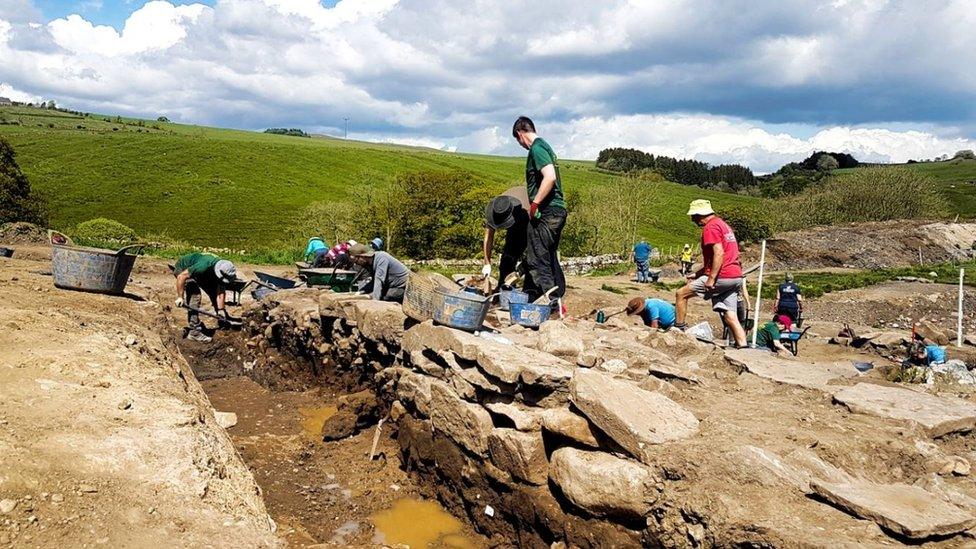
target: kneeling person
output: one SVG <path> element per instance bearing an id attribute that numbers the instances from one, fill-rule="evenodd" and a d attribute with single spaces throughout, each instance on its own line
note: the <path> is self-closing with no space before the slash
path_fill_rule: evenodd
<path id="1" fill-rule="evenodd" d="M 181 257 L 174 266 L 174 274 L 176 278 L 177 307 L 186 306 L 190 309 L 187 314 L 189 328 L 186 337 L 196 341 L 211 341 L 210 337 L 203 333 L 204 326 L 198 313 L 192 309 L 200 309 L 202 300 L 201 293 L 206 293 L 210 300 L 217 315 L 227 322 L 234 320 L 228 313 L 225 307 L 225 289 L 227 284 L 236 279 L 236 268 L 233 263 L 208 253 L 193 253 Z"/>
<path id="2" fill-rule="evenodd" d="M 373 286 L 371 294 L 372 299 L 377 300 L 402 303 L 405 289 L 409 274 L 409 270 L 399 261 L 387 252 L 374 250 L 362 244 L 357 244 L 349 248 L 348 253 L 354 263 L 369 270 L 373 278 Z"/>
<path id="3" fill-rule="evenodd" d="M 773 321 L 767 322 L 758 329 L 756 342 L 757 348 L 768 350 L 778 354 L 782 352 L 788 352 L 788 349 L 781 343 L 781 336 L 782 332 L 791 330 L 792 323 L 788 317 L 784 315 L 778 315 Z"/>
<path id="4" fill-rule="evenodd" d="M 626 314 L 630 316 L 639 314 L 645 325 L 652 328 L 658 328 L 664 330 L 671 328 L 675 322 L 675 307 L 662 299 L 652 298 L 645 299 L 641 298 L 634 298 L 628 304 L 626 310 Z"/>

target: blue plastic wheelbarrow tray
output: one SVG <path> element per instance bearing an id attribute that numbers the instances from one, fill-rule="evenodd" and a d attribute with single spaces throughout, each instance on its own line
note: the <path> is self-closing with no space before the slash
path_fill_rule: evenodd
<path id="1" fill-rule="evenodd" d="M 481 330 L 485 319 L 489 311 L 491 300 L 487 297 L 461 291 L 455 291 L 437 287 L 434 291 L 439 300 L 433 312 L 433 319 L 436 323 L 463 330 L 472 332 Z"/>
<path id="2" fill-rule="evenodd" d="M 527 303 L 529 296 L 528 294 L 518 290 L 503 290 L 499 292 L 499 309 L 503 311 L 510 311 L 510 303 Z"/>
<path id="3" fill-rule="evenodd" d="M 536 328 L 549 319 L 552 309 L 550 304 L 518 303 L 511 302 L 510 305 L 510 317 L 512 322 L 525 327 Z"/>
<path id="4" fill-rule="evenodd" d="M 117 295 L 123 294 L 137 255 L 128 252 L 144 248 L 143 244 L 127 246 L 115 251 L 111 250 L 76 246 L 63 234 L 56 240 L 52 237 L 52 272 L 55 286 L 58 288 Z"/>

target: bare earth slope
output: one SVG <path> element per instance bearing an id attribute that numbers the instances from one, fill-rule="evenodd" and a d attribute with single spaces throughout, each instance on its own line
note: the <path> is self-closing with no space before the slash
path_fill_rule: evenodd
<path id="1" fill-rule="evenodd" d="M 0 261 L 0 546 L 62 547 L 205 546 L 267 547 L 277 543 L 257 486 L 224 432 L 216 423 L 205 395 L 181 356 L 168 349 L 154 330 L 158 308 L 149 301 L 54 290 L 50 278 L 29 271 L 48 268 L 44 263 L 16 260 Z M 149 297 L 145 289 L 130 284 L 129 290 Z"/>

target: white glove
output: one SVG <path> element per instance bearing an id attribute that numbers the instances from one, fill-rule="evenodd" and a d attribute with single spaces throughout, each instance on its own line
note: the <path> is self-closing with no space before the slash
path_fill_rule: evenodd
<path id="1" fill-rule="evenodd" d="M 178 298 L 175 300 L 175 304 L 177 308 L 180 308 L 184 306 L 184 299 L 182 298 Z"/>
<path id="2" fill-rule="evenodd" d="M 492 271 L 492 268 L 490 264 L 484 264 L 481 271 L 482 276 L 486 278 L 490 276 Z"/>

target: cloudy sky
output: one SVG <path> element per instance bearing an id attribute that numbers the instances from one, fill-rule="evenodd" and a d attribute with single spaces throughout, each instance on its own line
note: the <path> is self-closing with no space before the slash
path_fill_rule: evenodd
<path id="1" fill-rule="evenodd" d="M 629 146 L 661 154 L 718 162 L 737 161 L 764 173 L 820 149 L 850 152 L 863 161 L 906 161 L 976 147 L 976 7 L 973 0 L 808 0 L 576 0 L 527 2 L 490 0 L 216 0 L 204 2 L 121 0 L 0 0 L 0 94 L 21 100 L 55 99 L 59 104 L 83 110 L 155 117 L 163 114 L 176 121 L 250 129 L 284 126 L 337 135 L 348 117 L 350 137 L 494 154 L 520 154 L 509 133 L 516 115 L 530 115 L 561 157 L 591 159 L 606 146 Z"/>

